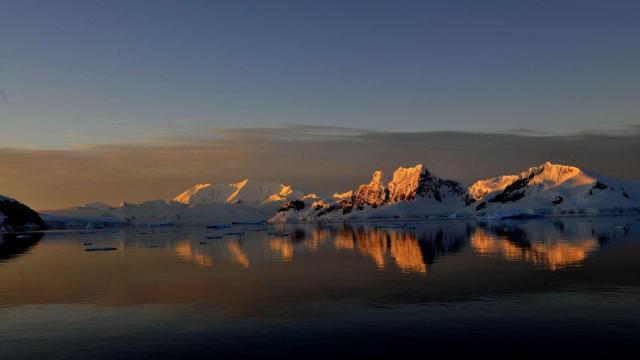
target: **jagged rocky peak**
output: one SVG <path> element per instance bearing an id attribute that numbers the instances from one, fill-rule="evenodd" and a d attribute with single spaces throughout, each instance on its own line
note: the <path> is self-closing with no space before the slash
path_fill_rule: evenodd
<path id="1" fill-rule="evenodd" d="M 474 201 L 467 193 L 460 183 L 452 180 L 443 179 L 431 174 L 425 166 L 419 164 L 415 166 L 407 168 L 400 167 L 394 173 L 393 179 L 389 184 L 389 203 L 395 203 L 415 199 L 416 197 L 432 199 L 438 202 L 449 201 L 463 201 L 465 206 Z"/>
<path id="2" fill-rule="evenodd" d="M 346 217 L 357 218 L 361 216 L 404 217 L 421 217 L 427 214 L 438 214 L 438 215 L 468 211 L 471 203 L 475 202 L 460 183 L 450 180 L 442 179 L 431 174 L 424 165 L 420 164 L 411 167 L 400 167 L 395 170 L 389 182 L 384 173 L 379 170 L 375 171 L 370 182 L 359 186 L 356 192 L 334 193 L 332 202 L 318 201 L 311 204 L 300 201 L 291 201 L 283 205 L 278 213 L 269 221 L 275 223 L 292 221 L 312 221 L 326 219 L 342 219 Z"/>
<path id="3" fill-rule="evenodd" d="M 465 188 L 457 181 L 442 179 L 431 174 L 425 170 L 421 176 L 419 187 L 416 192 L 418 195 L 424 198 L 432 198 L 438 202 L 451 201 L 464 203 L 464 206 L 468 206 L 476 201 L 470 196 Z"/>
<path id="4" fill-rule="evenodd" d="M 383 172 L 379 170 L 374 172 L 371 182 L 361 185 L 356 192 L 355 199 L 355 203 L 360 206 L 365 205 L 370 205 L 375 207 L 380 205 L 387 201 L 388 195 L 388 190 L 386 184 L 386 178 Z M 345 198 L 340 200 L 347 200 Z"/>
<path id="5" fill-rule="evenodd" d="M 389 196 L 389 202 L 393 203 L 401 201 L 414 199 L 420 188 L 421 184 L 429 174 L 426 168 L 421 164 L 408 168 L 400 167 L 394 171 L 392 181 L 388 182 Z"/>
<path id="6" fill-rule="evenodd" d="M 413 200 L 417 197 L 433 199 L 440 202 L 448 198 L 459 200 L 463 200 L 467 205 L 474 200 L 469 197 L 465 190 L 458 182 L 442 179 L 431 174 L 424 165 L 419 164 L 412 167 L 400 167 L 394 171 L 393 176 L 391 181 L 385 183 L 384 174 L 380 171 L 375 172 L 372 180 L 369 184 L 361 185 L 356 193 L 355 200 L 357 206 L 369 205 L 375 207 L 386 204 L 393 204 L 405 201 Z"/>

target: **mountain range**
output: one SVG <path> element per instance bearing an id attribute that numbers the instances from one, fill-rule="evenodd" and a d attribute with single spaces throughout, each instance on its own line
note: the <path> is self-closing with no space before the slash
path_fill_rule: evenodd
<path id="1" fill-rule="evenodd" d="M 458 182 L 440 178 L 432 174 L 421 164 L 408 168 L 398 167 L 389 182 L 382 171 L 375 171 L 370 182 L 359 187 L 349 199 L 345 197 L 332 202 L 320 201 L 313 202 L 296 200 L 296 207 L 286 203 L 270 221 L 274 222 L 382 219 L 389 218 L 429 218 L 456 217 L 493 219 L 498 218 L 574 215 L 604 215 L 636 213 L 640 212 L 640 184 L 613 179 L 571 166 L 552 164 L 548 162 L 513 175 L 504 175 L 488 179 L 478 180 L 467 188 Z"/>
<path id="2" fill-rule="evenodd" d="M 151 200 L 138 203 L 122 202 L 118 207 L 99 202 L 95 202 L 67 209 L 47 210 L 42 212 L 43 218 L 53 227 L 57 228 L 126 225 L 199 224 L 225 224 L 236 222 L 257 223 L 266 221 L 287 201 L 295 199 L 320 199 L 314 194 L 304 194 L 290 186 L 271 182 L 263 183 L 248 178 L 235 183 L 214 185 L 209 183 L 197 184 L 181 193 L 171 200 Z"/>
<path id="3" fill-rule="evenodd" d="M 118 207 L 100 203 L 92 203 L 68 209 L 44 211 L 40 214 L 49 225 L 57 227 L 97 225 L 184 224 L 255 222 L 351 221 L 375 219 L 418 218 L 469 218 L 492 219 L 500 218 L 575 215 L 607 215 L 640 213 L 640 187 L 638 183 L 613 179 L 571 166 L 547 163 L 530 168 L 520 173 L 479 180 L 468 186 L 456 181 L 438 177 L 421 164 L 410 167 L 399 167 L 389 177 L 382 171 L 374 171 L 371 181 L 352 190 L 340 191 L 326 197 L 320 197 L 313 193 L 305 193 L 291 186 L 275 182 L 264 183 L 249 179 L 229 184 L 197 184 L 179 194 L 172 201 L 153 200 L 135 204 L 122 202 Z"/>

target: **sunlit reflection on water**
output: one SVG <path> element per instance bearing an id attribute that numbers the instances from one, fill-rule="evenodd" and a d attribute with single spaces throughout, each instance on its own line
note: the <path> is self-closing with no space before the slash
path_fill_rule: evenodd
<path id="1" fill-rule="evenodd" d="M 252 249 L 260 248 L 261 252 L 256 260 L 262 262 L 268 260 L 264 256 L 265 252 L 271 253 L 270 261 L 294 262 L 296 252 L 313 253 L 320 251 L 324 253 L 333 249 L 336 254 L 343 253 L 358 254 L 371 260 L 378 271 L 395 267 L 403 273 L 427 274 L 428 266 L 437 258 L 447 256 L 470 248 L 472 254 L 497 257 L 509 261 L 526 262 L 551 271 L 578 266 L 601 247 L 602 240 L 616 234 L 597 233 L 595 228 L 585 228 L 583 224 L 569 232 L 559 229 L 557 220 L 555 224 L 538 224 L 533 227 L 524 224 L 504 223 L 489 225 L 472 225 L 468 223 L 449 224 L 445 227 L 438 228 L 437 224 L 428 224 L 421 227 L 411 226 L 387 228 L 380 228 L 369 224 L 349 225 L 331 225 L 296 227 L 292 225 L 289 231 L 274 235 L 264 232 L 244 237 L 242 241 L 237 237 L 222 237 L 207 241 L 186 238 L 175 243 L 175 253 L 181 258 L 203 266 L 212 266 L 215 262 L 235 264 L 247 269 L 251 266 Z"/>
<path id="2" fill-rule="evenodd" d="M 190 261 L 202 266 L 213 266 L 213 261 L 212 257 L 197 252 L 197 250 L 193 249 L 191 244 L 188 240 L 184 240 L 179 242 L 175 246 L 175 251 L 176 255 L 177 255 L 185 260 Z"/>
<path id="3" fill-rule="evenodd" d="M 522 244 L 515 242 L 506 237 L 491 235 L 483 229 L 479 229 L 471 235 L 471 244 L 474 250 L 482 255 L 492 255 L 501 256 L 510 261 L 525 261 L 548 268 L 551 271 L 570 266 L 579 266 L 581 262 L 585 260 L 589 254 L 596 250 L 599 246 L 597 241 L 593 238 L 581 239 L 577 239 L 570 241 L 563 239 L 558 239 L 542 242 L 537 242 Z"/>
<path id="4" fill-rule="evenodd" d="M 289 262 L 293 260 L 294 253 L 294 249 L 293 245 L 289 239 L 273 238 L 269 240 L 270 248 L 274 253 L 279 255 L 282 261 Z M 312 247 L 311 250 L 317 250 L 317 248 Z"/>
<path id="5" fill-rule="evenodd" d="M 232 256 L 232 262 L 239 265 L 245 269 L 249 268 L 250 264 L 249 259 L 247 255 L 242 249 L 238 241 L 236 240 L 231 240 L 227 242 L 228 248 Z"/>
<path id="6" fill-rule="evenodd" d="M 601 344 L 618 339 L 636 339 L 640 322 L 640 222 L 633 218 L 570 218 L 517 222 L 483 223 L 452 221 L 288 225 L 268 226 L 238 226 L 222 230 L 193 227 L 158 229 L 99 230 L 89 235 L 78 232 L 53 232 L 18 238 L 14 235 L 4 235 L 0 248 L 0 348 L 10 353 L 44 357 L 50 348 L 66 349 L 60 344 L 75 344 L 70 339 L 81 339 L 101 357 L 112 354 L 102 353 L 99 346 L 107 346 L 97 334 L 106 331 L 130 333 L 134 331 L 147 342 L 133 356 L 145 355 L 187 330 L 195 344 L 181 338 L 190 348 L 175 345 L 174 351 L 213 346 L 218 350 L 245 343 L 228 334 L 257 331 L 255 337 L 287 349 L 292 343 L 280 341 L 286 337 L 302 342 L 314 339 L 341 349 L 359 343 L 360 336 L 373 328 L 381 346 L 396 340 L 399 328 L 418 338 L 415 347 L 439 334 L 441 342 L 457 343 L 456 333 L 474 334 L 474 338 L 489 342 L 521 332 L 509 342 L 515 345 L 519 338 L 537 338 L 545 344 L 547 334 L 595 331 L 609 325 L 620 336 L 600 339 Z M 28 347 L 18 340 L 24 337 L 46 345 Z M 46 341 L 55 335 L 67 339 L 67 343 Z M 445 312 L 441 304 L 448 304 L 456 311 Z M 301 328 L 307 329 L 306 338 L 298 338 Z M 206 338 L 213 332 L 222 343 Z M 66 320 L 63 314 L 75 314 L 75 320 Z M 437 326 L 447 328 L 443 333 L 432 327 Z M 488 322 L 494 324 L 493 330 L 485 329 Z M 343 332 L 357 326 L 358 332 Z M 95 319 L 105 311 L 109 316 Z"/>

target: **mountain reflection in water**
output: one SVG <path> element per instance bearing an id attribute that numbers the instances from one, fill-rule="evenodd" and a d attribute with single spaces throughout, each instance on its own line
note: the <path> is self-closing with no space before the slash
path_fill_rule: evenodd
<path id="1" fill-rule="evenodd" d="M 483 223 L 464 221 L 440 221 L 259 226 L 240 225 L 227 229 L 184 227 L 97 230 L 93 232 L 50 232 L 31 234 L 4 234 L 0 249 L 0 345 L 4 358 L 178 358 L 211 356 L 226 358 L 293 355 L 323 357 L 339 354 L 343 357 L 397 357 L 430 348 L 430 354 L 501 352 L 508 354 L 574 352 L 609 354 L 633 349 L 640 340 L 640 222 L 634 218 L 567 218 Z M 84 251 L 93 248 L 114 251 Z M 462 338 L 468 346 L 459 347 Z"/>
<path id="2" fill-rule="evenodd" d="M 426 265 L 423 259 L 422 252 L 415 233 L 409 230 L 403 231 L 395 229 L 386 229 L 370 228 L 368 229 L 345 226 L 335 238 L 334 242 L 336 249 L 352 251 L 357 250 L 360 254 L 370 257 L 375 262 L 377 269 L 384 269 L 389 257 L 393 258 L 398 268 L 403 272 L 426 273 Z"/>
<path id="3" fill-rule="evenodd" d="M 15 234 L 7 233 L 9 234 L 0 234 L 0 263 L 3 261 L 10 260 L 23 254 L 28 252 L 32 246 L 34 246 L 43 237 L 43 233 L 37 233 Z"/>
<path id="4" fill-rule="evenodd" d="M 571 242 L 561 238 L 544 239 L 539 242 L 532 242 L 522 243 L 506 236 L 492 234 L 482 229 L 478 229 L 471 235 L 471 244 L 474 250 L 483 255 L 494 255 L 501 256 L 510 261 L 525 261 L 554 270 L 570 266 L 578 266 L 592 252 L 598 248 L 598 243 L 594 238 L 577 239 Z"/>
<path id="5" fill-rule="evenodd" d="M 509 261 L 522 261 L 553 271 L 564 268 L 578 266 L 611 237 L 629 232 L 630 225 L 597 225 L 590 221 L 565 221 L 557 220 L 553 222 L 504 222 L 489 224 L 478 224 L 469 222 L 423 223 L 394 227 L 377 227 L 373 224 L 342 224 L 295 226 L 289 229 L 281 228 L 283 233 L 258 237 L 251 242 L 242 242 L 235 236 L 197 243 L 194 239 L 179 240 L 175 245 L 175 252 L 180 258 L 204 266 L 211 266 L 215 263 L 232 263 L 248 270 L 252 261 L 251 252 L 260 247 L 259 261 L 264 261 L 263 253 L 270 252 L 270 261 L 293 262 L 297 253 L 312 253 L 333 248 L 339 253 L 349 253 L 358 254 L 371 260 L 377 269 L 383 270 L 394 266 L 403 273 L 425 274 L 437 258 L 459 252 L 468 246 L 478 255 L 499 257 Z"/>

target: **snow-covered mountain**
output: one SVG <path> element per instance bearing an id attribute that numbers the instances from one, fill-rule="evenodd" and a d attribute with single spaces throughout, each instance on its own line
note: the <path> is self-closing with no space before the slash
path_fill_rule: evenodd
<path id="1" fill-rule="evenodd" d="M 86 228 L 112 226 L 143 225 L 161 225 L 168 224 L 183 225 L 228 224 L 234 222 L 256 223 L 266 221 L 276 211 L 271 208 L 260 208 L 239 203 L 228 204 L 222 203 L 210 203 L 198 204 L 189 206 L 175 201 L 153 200 L 135 204 L 123 202 L 118 206 L 111 207 L 93 204 L 66 209 L 54 210 L 46 210 L 42 212 L 42 217 L 51 227 L 70 228 Z"/>
<path id="2" fill-rule="evenodd" d="M 469 193 L 477 200 L 477 215 L 490 217 L 554 215 L 587 214 L 612 214 L 631 211 L 637 211 L 640 207 L 640 185 L 636 183 L 613 179 L 571 166 L 553 164 L 548 162 L 537 166 L 533 167 L 517 175 L 508 175 L 475 182 L 469 189 Z"/>
<path id="3" fill-rule="evenodd" d="M 0 232 L 9 231 L 42 230 L 46 227 L 39 214 L 27 206 L 11 198 L 0 196 Z"/>
<path id="4" fill-rule="evenodd" d="M 191 224 L 271 221 L 276 222 L 321 221 L 342 221 L 374 219 L 421 218 L 496 218 L 559 215 L 618 214 L 640 213 L 640 187 L 638 183 L 616 180 L 571 166 L 546 163 L 513 175 L 504 175 L 475 182 L 468 188 L 455 181 L 439 178 L 431 173 L 421 164 L 411 167 L 401 167 L 395 170 L 390 178 L 381 171 L 375 171 L 369 182 L 349 191 L 337 193 L 325 199 L 313 194 L 305 195 L 289 186 L 276 183 L 262 183 L 246 179 L 237 183 L 224 185 L 198 184 L 180 194 L 173 201 L 155 200 L 136 204 L 124 203 L 113 207 L 103 203 L 93 203 L 69 209 L 45 211 L 43 217 L 48 224 L 66 226 L 71 222 L 75 226 L 110 224 L 114 225 L 141 224 Z"/>
<path id="5" fill-rule="evenodd" d="M 177 196 L 174 201 L 188 205 L 207 204 L 213 203 L 220 204 L 242 203 L 253 206 L 260 206 L 272 203 L 282 202 L 302 197 L 303 193 L 294 189 L 290 186 L 277 183 L 267 183 L 259 182 L 249 179 L 245 179 L 236 183 L 215 185 L 209 184 L 197 184 Z"/>
<path id="6" fill-rule="evenodd" d="M 460 183 L 450 180 L 445 180 L 431 174 L 422 164 L 407 168 L 401 167 L 395 170 L 389 182 L 384 173 L 379 170 L 375 171 L 371 181 L 358 187 L 355 193 L 349 191 L 341 194 L 335 194 L 336 202 L 316 201 L 312 203 L 299 201 L 293 201 L 285 204 L 271 220 L 273 222 L 305 221 L 349 219 L 409 217 L 423 217 L 427 215 L 446 215 L 472 209 L 470 207 L 475 201 Z"/>
<path id="7" fill-rule="evenodd" d="M 152 200 L 134 204 L 124 202 L 117 206 L 96 202 L 67 209 L 43 211 L 43 217 L 53 227 L 92 227 L 126 225 L 191 224 L 207 224 L 241 222 L 254 223 L 268 220 L 284 202 L 294 199 L 304 199 L 309 202 L 320 199 L 314 194 L 304 195 L 290 186 L 274 183 L 263 183 L 246 179 L 236 183 L 221 185 L 197 184 L 179 195 L 172 201 Z"/>
<path id="8" fill-rule="evenodd" d="M 442 179 L 433 175 L 422 165 L 406 168 L 397 168 L 389 182 L 382 171 L 376 171 L 369 183 L 359 186 L 356 191 L 333 195 L 336 201 L 296 202 L 286 203 L 270 221 L 275 222 L 402 218 L 447 217 L 464 217 L 497 218 L 558 215 L 619 214 L 640 213 L 640 187 L 638 183 L 616 180 L 571 166 L 552 164 L 548 162 L 514 175 L 505 175 L 477 181 L 467 188 L 455 181 Z"/>

